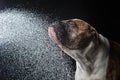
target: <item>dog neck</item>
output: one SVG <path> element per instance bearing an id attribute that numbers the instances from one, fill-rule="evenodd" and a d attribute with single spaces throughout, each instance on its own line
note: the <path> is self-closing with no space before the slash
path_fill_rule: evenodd
<path id="1" fill-rule="evenodd" d="M 106 80 L 106 75 L 107 67 L 108 59 L 109 43 L 107 39 L 101 35 L 99 33 L 99 39 L 94 41 L 94 40 L 90 42 L 90 43 L 85 49 L 81 50 L 70 50 L 66 48 L 62 48 L 64 52 L 65 52 L 74 59 L 75 59 L 76 63 L 76 69 L 75 80 Z"/>

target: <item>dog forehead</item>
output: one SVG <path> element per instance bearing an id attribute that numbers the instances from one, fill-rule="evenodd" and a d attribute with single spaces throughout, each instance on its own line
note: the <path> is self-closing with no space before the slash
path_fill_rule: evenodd
<path id="1" fill-rule="evenodd" d="M 77 26 L 79 29 L 80 30 L 85 30 L 89 28 L 89 24 L 83 20 L 79 19 L 75 19 L 77 18 L 74 19 L 62 20 L 63 23 L 72 22 L 74 22 Z"/>
<path id="2" fill-rule="evenodd" d="M 89 28 L 88 24 L 89 25 L 88 23 L 80 19 L 74 19 L 72 20 L 79 28 L 80 29 L 88 29 Z"/>

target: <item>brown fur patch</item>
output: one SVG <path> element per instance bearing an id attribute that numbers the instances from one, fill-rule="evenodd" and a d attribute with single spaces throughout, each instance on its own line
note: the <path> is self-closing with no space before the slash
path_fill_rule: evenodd
<path id="1" fill-rule="evenodd" d="M 71 48 L 75 48 L 78 49 L 85 48 L 93 38 L 94 37 L 95 39 L 98 34 L 96 30 L 94 29 L 96 28 L 94 28 L 86 22 L 82 20 L 77 19 L 75 20 L 70 20 L 75 23 L 78 28 L 78 30 L 75 38 L 73 39 L 74 43 L 72 42 L 70 43 L 73 43 L 68 45 L 70 49 Z M 67 22 L 66 21 L 66 23 L 67 23 Z"/>

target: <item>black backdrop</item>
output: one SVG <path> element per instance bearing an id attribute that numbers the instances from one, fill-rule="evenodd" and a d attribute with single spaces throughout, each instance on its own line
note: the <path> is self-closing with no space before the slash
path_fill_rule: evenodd
<path id="1" fill-rule="evenodd" d="M 59 17 L 59 19 L 63 19 L 78 18 L 82 19 L 86 21 L 96 28 L 98 31 L 98 32 L 102 34 L 110 39 L 120 42 L 119 22 L 119 6 L 116 1 L 99 0 L 78 0 L 80 1 L 74 0 L 0 0 L 0 10 L 10 8 L 22 8 L 35 11 L 37 12 L 41 12 L 41 11 L 45 14 L 50 14 L 50 17 L 53 18 Z"/>

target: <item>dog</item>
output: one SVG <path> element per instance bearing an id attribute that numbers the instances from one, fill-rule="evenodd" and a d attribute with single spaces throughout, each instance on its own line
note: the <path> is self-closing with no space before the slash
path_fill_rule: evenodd
<path id="1" fill-rule="evenodd" d="M 96 29 L 86 22 L 80 19 L 67 19 L 69 20 L 65 20 L 57 21 L 53 24 L 49 26 L 48 31 L 48 33 L 50 37 L 65 53 L 71 57 L 76 61 L 76 65 L 75 80 L 120 80 L 120 44 L 119 44 L 116 42 L 109 40 L 105 37 L 102 35 L 98 33 Z"/>

